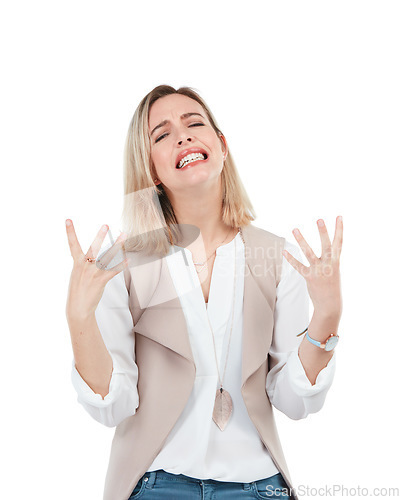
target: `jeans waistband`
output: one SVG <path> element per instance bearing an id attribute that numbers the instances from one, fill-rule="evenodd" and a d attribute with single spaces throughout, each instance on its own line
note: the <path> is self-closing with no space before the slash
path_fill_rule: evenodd
<path id="1" fill-rule="evenodd" d="M 149 488 L 153 486 L 156 479 L 163 479 L 180 482 L 188 482 L 198 484 L 215 484 L 213 485 L 221 484 L 225 484 L 228 482 L 209 479 L 201 479 L 195 478 L 181 474 L 173 474 L 165 471 L 165 470 L 160 469 L 158 470 L 149 472 L 148 470 L 143 476 L 148 484 Z M 251 483 L 234 483 L 237 484 L 241 484 L 245 490 L 251 489 Z"/>

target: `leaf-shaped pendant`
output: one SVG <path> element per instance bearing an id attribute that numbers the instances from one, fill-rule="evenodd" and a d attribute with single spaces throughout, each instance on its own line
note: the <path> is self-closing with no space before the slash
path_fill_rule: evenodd
<path id="1" fill-rule="evenodd" d="M 222 432 L 224 430 L 231 416 L 233 407 L 232 400 L 230 395 L 227 391 L 222 388 L 217 389 L 214 407 L 213 414 L 213 419 L 216 424 Z"/>

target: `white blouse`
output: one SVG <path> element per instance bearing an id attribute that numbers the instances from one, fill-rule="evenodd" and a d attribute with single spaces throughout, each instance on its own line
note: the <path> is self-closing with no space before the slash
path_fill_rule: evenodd
<path id="1" fill-rule="evenodd" d="M 272 460 L 247 412 L 241 393 L 241 346 L 243 319 L 243 300 L 245 255 L 239 232 L 232 241 L 217 248 L 207 306 L 189 249 L 174 246 L 166 257 L 169 268 L 185 317 L 196 368 L 196 376 L 192 392 L 185 408 L 148 471 L 161 469 L 174 474 L 183 474 L 201 479 L 238 482 L 250 482 L 269 477 L 279 472 Z M 300 419 L 320 410 L 333 380 L 336 361 L 336 352 L 325 368 L 321 370 L 314 386 L 308 380 L 298 355 L 298 348 L 304 336 L 295 337 L 309 325 L 309 299 L 305 279 L 283 258 L 282 274 L 277 290 L 277 297 L 274 315 L 274 333 L 269 353 L 272 368 L 267 375 L 266 389 L 272 405 L 292 419 Z M 134 359 L 134 344 L 133 325 L 123 273 L 120 273 L 108 282 L 95 314 L 101 334 L 113 360 L 113 369 L 109 391 L 104 400 L 87 385 L 76 369 L 74 358 L 72 364 L 72 382 L 78 395 L 78 401 L 93 418 L 106 426 L 113 427 L 129 416 L 133 415 L 139 405 L 137 386 L 138 369 Z M 232 317 L 235 243 L 236 247 L 236 281 L 234 319 L 228 359 L 223 385 L 232 397 L 233 411 L 225 430 L 221 431 L 212 419 L 216 391 L 219 386 L 212 335 L 207 318 L 207 313 L 213 330 L 220 375 L 223 376 Z M 285 248 L 298 260 L 305 263 L 297 247 L 285 240 Z M 187 266 L 181 250 L 185 251 Z"/>

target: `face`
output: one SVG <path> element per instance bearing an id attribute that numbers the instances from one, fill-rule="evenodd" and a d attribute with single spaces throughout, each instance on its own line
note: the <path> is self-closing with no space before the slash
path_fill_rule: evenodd
<path id="1" fill-rule="evenodd" d="M 152 106 L 149 113 L 149 128 L 151 147 L 151 157 L 155 170 L 153 178 L 157 178 L 156 184 L 162 183 L 166 192 L 177 193 L 190 188 L 209 187 L 211 182 L 217 182 L 223 167 L 223 163 L 227 153 L 226 141 L 223 136 L 219 137 L 211 125 L 202 106 L 196 101 L 186 96 L 178 94 L 173 94 L 158 99 Z"/>

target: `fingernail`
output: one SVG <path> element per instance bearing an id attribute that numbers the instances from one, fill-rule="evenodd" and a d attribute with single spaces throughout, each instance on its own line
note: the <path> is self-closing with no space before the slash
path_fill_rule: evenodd
<path id="1" fill-rule="evenodd" d="M 342 222 L 343 220 L 342 216 L 339 216 L 338 218 L 339 222 Z"/>
<path id="2" fill-rule="evenodd" d="M 71 226 L 71 222 L 68 218 L 65 222 L 66 226 Z"/>
<path id="3" fill-rule="evenodd" d="M 324 222 L 321 218 L 317 223 L 318 223 L 319 227 L 323 227 L 324 226 Z"/>
<path id="4" fill-rule="evenodd" d="M 299 230 L 298 229 L 294 229 L 293 232 L 296 236 L 297 235 L 299 234 Z"/>
<path id="5" fill-rule="evenodd" d="M 108 230 L 108 226 L 107 225 L 103 225 L 101 228 L 102 231 L 106 232 Z"/>

